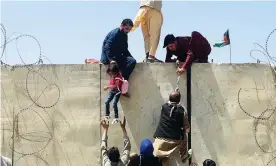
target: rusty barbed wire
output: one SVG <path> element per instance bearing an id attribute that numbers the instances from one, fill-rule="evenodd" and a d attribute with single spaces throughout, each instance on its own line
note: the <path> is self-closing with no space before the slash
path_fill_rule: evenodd
<path id="1" fill-rule="evenodd" d="M 276 148 L 269 151 L 264 149 L 260 144 L 258 139 L 257 136 L 258 128 L 259 124 L 263 124 L 268 123 L 268 122 L 275 114 L 276 110 L 276 106 L 273 107 L 272 105 L 268 106 L 266 110 L 261 111 L 260 115 L 258 116 L 251 115 L 249 112 L 244 109 L 240 101 L 240 94 L 242 90 L 242 88 L 240 88 L 238 92 L 238 104 L 241 110 L 247 115 L 253 119 L 253 128 L 254 138 L 257 145 L 262 152 L 267 154 L 271 154 L 272 158 L 265 164 L 265 166 L 269 166 L 269 164 L 273 162 L 271 161 L 276 161 L 276 156 L 272 156 L 274 155 L 272 154 L 276 152 Z M 250 53 L 250 57 L 257 61 L 257 64 L 261 62 L 268 65 L 271 69 L 274 77 L 276 76 L 275 63 L 276 65 L 276 58 L 270 55 L 269 51 L 268 50 L 268 45 L 272 35 L 276 32 L 276 28 L 269 33 L 264 46 L 258 43 L 253 43 L 256 48 L 251 50 Z M 255 52 L 259 53 L 264 56 L 267 60 L 268 61 L 262 61 L 259 59 L 253 56 L 253 52 L 254 54 Z M 271 123 L 270 125 L 271 129 L 275 124 L 275 119 L 272 125 Z M 266 116 L 264 116 L 269 110 L 270 114 Z"/>
<path id="2" fill-rule="evenodd" d="M 30 105 L 18 111 L 18 112 L 13 118 L 13 124 L 17 127 L 14 132 L 14 135 L 10 139 L 10 147 L 12 151 L 20 155 L 21 155 L 16 161 L 12 161 L 13 163 L 27 156 L 33 156 L 38 159 L 42 160 L 45 164 L 49 166 L 49 164 L 41 155 L 46 148 L 49 144 L 53 137 L 52 132 L 45 119 L 40 114 L 40 112 L 30 107 L 34 106 L 34 105 L 43 110 L 44 114 L 45 112 L 51 121 L 52 120 L 49 114 L 46 109 L 54 107 L 58 102 L 60 98 L 60 89 L 58 85 L 54 83 L 50 83 L 50 81 L 45 78 L 39 71 L 43 63 L 42 57 L 49 59 L 45 56 L 42 56 L 41 46 L 38 40 L 34 36 L 26 34 L 20 35 L 16 37 L 11 39 L 7 38 L 7 33 L 5 28 L 3 24 L 0 24 L 4 40 L 4 44 L 0 48 L 2 49 L 1 54 L 1 66 L 10 67 L 12 72 L 13 71 L 18 68 L 25 68 L 28 70 L 25 79 L 25 85 L 26 95 L 32 103 Z M 23 134 L 19 133 L 18 126 L 18 120 L 21 114 L 26 111 L 31 111 L 40 117 L 45 125 L 48 131 L 42 131 L 48 135 L 47 140 L 38 140 L 39 135 L 36 136 L 37 132 L 29 132 Z M 37 61 L 31 64 L 26 64 L 19 51 L 17 41 L 24 37 L 28 37 L 34 40 L 37 44 L 39 48 L 39 55 Z M 49 84 L 41 91 L 40 95 L 36 98 L 32 97 L 32 96 L 29 90 L 29 76 L 32 72 L 37 74 L 44 80 Z M 44 142 L 45 144 L 41 149 L 31 152 L 25 152 L 16 150 L 11 144 L 14 144 L 15 140 L 15 134 L 17 138 L 20 138 L 32 142 L 40 142 L 40 143 Z M 13 41 L 17 42 L 16 43 L 16 50 L 19 57 L 22 63 L 23 64 L 11 65 L 3 61 L 2 59 L 5 53 L 7 45 Z M 39 98 L 43 95 L 45 95 L 45 90 L 51 86 L 56 87 L 58 95 L 56 100 L 52 104 L 46 105 L 42 105 L 38 103 Z M 32 136 L 37 139 L 30 139 L 31 135 Z M 34 69 L 37 68 L 37 70 Z"/>

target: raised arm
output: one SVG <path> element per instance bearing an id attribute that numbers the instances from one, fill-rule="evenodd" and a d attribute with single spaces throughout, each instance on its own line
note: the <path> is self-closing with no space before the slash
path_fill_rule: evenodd
<path id="1" fill-rule="evenodd" d="M 184 63 L 183 67 L 186 71 L 188 68 L 192 63 L 194 56 L 192 52 L 190 50 L 187 54 L 187 57 L 185 62 Z"/>
<path id="2" fill-rule="evenodd" d="M 130 157 L 131 146 L 129 138 L 127 134 L 126 127 L 125 129 L 126 121 L 125 116 L 122 124 L 121 122 L 121 127 L 123 132 L 124 146 L 123 153 L 121 159 L 122 162 L 124 162 L 122 163 L 126 165 L 129 161 Z"/>
<path id="3" fill-rule="evenodd" d="M 184 113 L 183 118 L 184 118 L 183 122 L 184 132 L 189 133 L 190 131 L 190 125 L 188 119 L 188 115 L 186 111 L 184 111 Z"/>
<path id="4" fill-rule="evenodd" d="M 108 120 L 107 123 L 104 119 L 102 122 L 101 120 L 101 124 L 103 128 L 103 133 L 102 138 L 101 149 L 102 161 L 103 165 L 106 165 L 107 163 L 111 163 L 108 157 L 107 152 L 107 143 L 108 137 L 107 135 L 109 124 Z"/>

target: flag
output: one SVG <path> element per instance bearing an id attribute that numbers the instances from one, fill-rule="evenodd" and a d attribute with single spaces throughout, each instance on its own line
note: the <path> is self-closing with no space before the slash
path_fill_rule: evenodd
<path id="1" fill-rule="evenodd" d="M 223 39 L 224 40 L 220 43 L 216 43 L 212 46 L 215 47 L 223 47 L 230 44 L 229 31 L 228 29 L 224 34 Z"/>

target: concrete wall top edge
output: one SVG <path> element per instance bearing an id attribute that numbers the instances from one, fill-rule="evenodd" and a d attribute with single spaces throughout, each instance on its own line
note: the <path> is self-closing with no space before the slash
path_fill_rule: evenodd
<path id="1" fill-rule="evenodd" d="M 231 63 L 233 64 L 227 63 L 214 63 L 198 64 L 194 63 L 193 66 L 211 65 L 214 66 L 251 66 L 266 67 L 270 67 L 270 65 L 266 64 L 249 63 Z M 41 66 L 72 66 L 87 65 L 91 65 L 95 66 L 100 64 L 44 64 L 42 65 L 33 65 L 34 67 Z M 149 66 L 147 65 L 156 66 L 168 66 L 174 64 L 172 63 L 157 63 L 149 64 L 141 62 L 140 62 L 136 64 L 140 66 Z M 13 67 L 11 66 L 1 66 L 1 69 L 8 68 L 8 69 Z M 22 67 L 24 66 L 20 67 L 18 68 L 24 68 Z M 18 65 L 13 65 L 16 66 Z"/>

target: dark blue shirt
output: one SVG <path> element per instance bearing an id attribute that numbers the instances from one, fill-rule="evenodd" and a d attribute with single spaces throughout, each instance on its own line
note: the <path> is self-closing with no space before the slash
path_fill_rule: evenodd
<path id="1" fill-rule="evenodd" d="M 112 60 L 116 61 L 117 62 L 123 59 L 124 57 L 131 56 L 130 52 L 128 50 L 128 36 L 124 32 L 120 31 L 120 28 L 117 28 L 108 33 L 104 40 L 102 48 L 101 61 L 103 64 L 107 64 Z"/>

